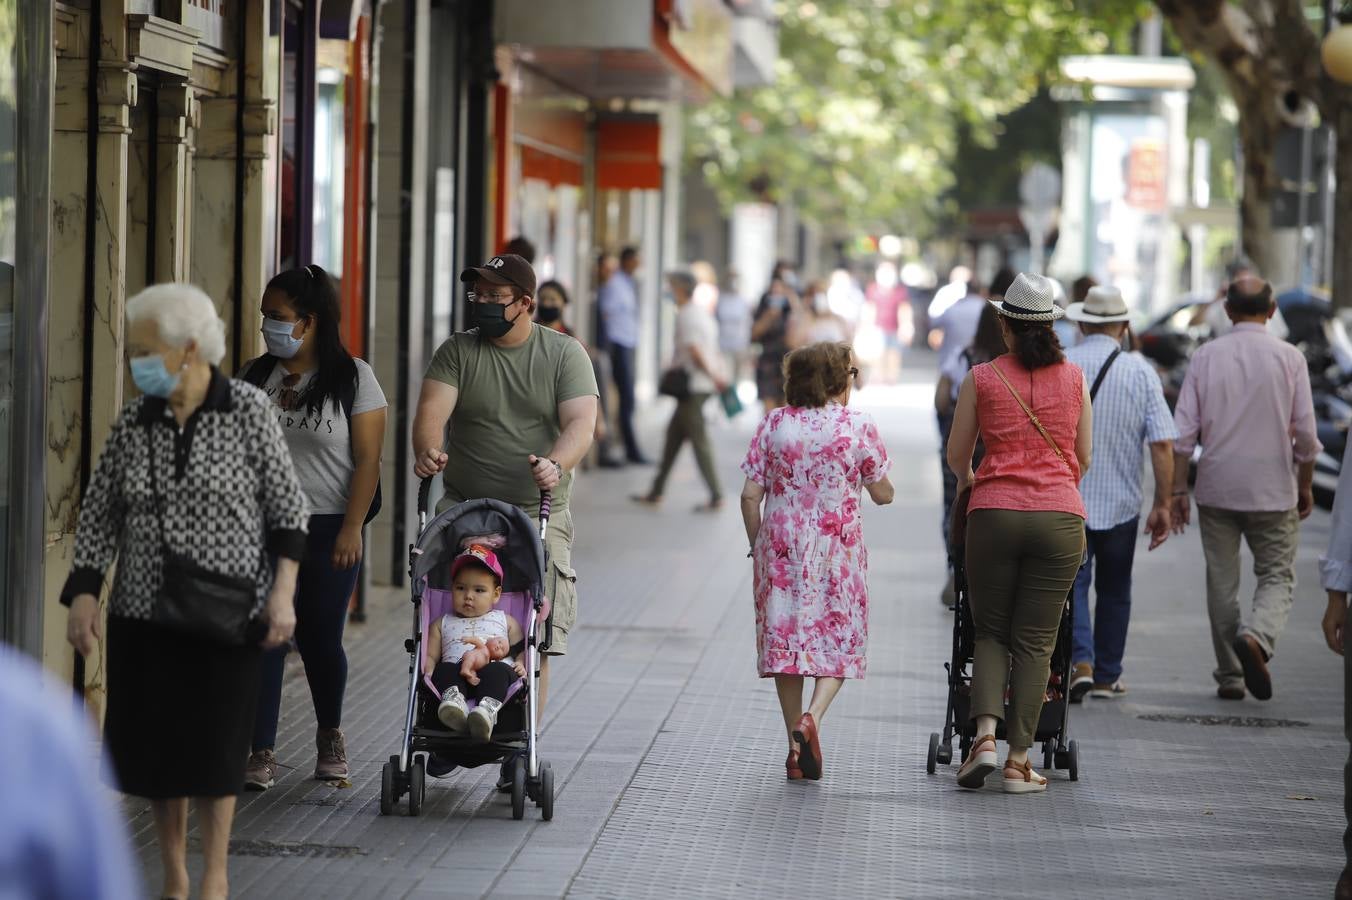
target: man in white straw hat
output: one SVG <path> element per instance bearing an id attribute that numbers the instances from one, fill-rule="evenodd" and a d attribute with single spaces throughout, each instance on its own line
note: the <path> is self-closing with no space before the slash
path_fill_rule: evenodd
<path id="1" fill-rule="evenodd" d="M 1066 318 L 1076 323 L 1085 338 L 1066 353 L 1067 359 L 1079 366 L 1089 384 L 1093 415 L 1094 466 L 1086 473 L 1079 486 L 1086 509 L 1087 556 L 1074 584 L 1073 670 L 1069 690 L 1071 702 L 1081 702 L 1087 693 L 1096 698 L 1114 698 L 1126 692 L 1120 678 L 1130 615 L 1132 570 L 1143 495 L 1143 449 L 1148 443 L 1154 477 L 1154 497 L 1144 530 L 1151 535 L 1150 551 L 1167 540 L 1171 524 L 1170 511 L 1173 470 L 1173 441 L 1178 435 L 1156 372 L 1142 356 L 1121 349 L 1129 315 L 1122 293 L 1115 287 L 1093 286 L 1082 301 L 1068 306 Z M 1098 599 L 1091 622 L 1089 598 L 1092 581 Z"/>

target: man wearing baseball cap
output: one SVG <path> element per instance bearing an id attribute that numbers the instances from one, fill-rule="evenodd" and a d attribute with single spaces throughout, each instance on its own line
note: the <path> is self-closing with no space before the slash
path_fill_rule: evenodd
<path id="1" fill-rule="evenodd" d="M 576 615 L 575 575 L 571 565 L 572 521 L 569 506 L 572 472 L 592 444 L 599 394 L 593 368 L 584 348 L 571 336 L 534 324 L 536 276 L 530 264 L 519 255 L 502 254 L 461 273 L 460 282 L 469 285 L 468 331 L 454 334 L 437 349 L 424 377 L 412 430 L 415 472 L 420 479 L 442 473 L 445 493 L 438 510 L 469 499 L 490 498 L 518 505 L 537 518 L 542 491 L 552 491 L 552 511 L 546 540 L 551 562 L 545 589 L 552 602 L 553 636 L 542 663 L 539 700 L 543 707 L 548 683 L 548 655 L 564 655 Z"/>
<path id="2" fill-rule="evenodd" d="M 1122 351 L 1121 343 L 1130 317 L 1122 293 L 1114 287 L 1090 285 L 1083 300 L 1069 305 L 1065 318 L 1077 323 L 1085 338 L 1066 352 L 1066 358 L 1080 367 L 1088 384 L 1093 412 L 1094 463 L 1081 481 L 1080 489 L 1086 510 L 1087 557 L 1074 582 L 1073 672 L 1069 688 L 1070 702 L 1081 702 L 1086 694 L 1107 700 L 1121 696 L 1126 690 L 1120 680 L 1131 607 L 1131 581 L 1141 505 L 1144 445 L 1148 445 L 1154 474 L 1154 499 L 1145 526 L 1152 550 L 1167 539 L 1171 524 L 1171 492 L 1173 476 L 1173 441 L 1178 434 L 1165 400 L 1158 374 L 1142 356 Z M 1095 613 L 1091 624 L 1089 598 L 1091 581 L 1096 593 Z"/>

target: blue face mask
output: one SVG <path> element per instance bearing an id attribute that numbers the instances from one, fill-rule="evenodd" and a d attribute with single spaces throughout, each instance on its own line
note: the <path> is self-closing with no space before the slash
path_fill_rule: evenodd
<path id="1" fill-rule="evenodd" d="M 303 343 L 303 339 L 294 337 L 293 333 L 296 322 L 285 322 L 264 318 L 262 324 L 262 332 L 267 349 L 272 356 L 283 359 L 293 359 L 299 351 Z"/>
<path id="2" fill-rule="evenodd" d="M 166 399 L 177 387 L 180 379 L 178 374 L 171 374 L 160 356 L 154 354 L 130 359 L 130 367 L 134 383 L 143 394 Z"/>

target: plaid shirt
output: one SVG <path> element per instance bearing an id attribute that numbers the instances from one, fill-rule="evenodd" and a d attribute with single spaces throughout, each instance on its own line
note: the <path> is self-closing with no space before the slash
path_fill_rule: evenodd
<path id="1" fill-rule="evenodd" d="M 1160 379 L 1151 365 L 1139 354 L 1123 352 L 1117 357 L 1100 386 L 1093 405 L 1092 463 L 1081 482 L 1080 489 L 1087 513 L 1087 528 L 1097 531 L 1107 530 L 1140 516 L 1143 499 L 1144 444 L 1178 438 L 1178 433 L 1164 398 Z M 1119 345 L 1105 334 L 1088 335 L 1081 343 L 1066 352 L 1067 358 L 1081 368 L 1087 383 L 1092 386 L 1107 359 Z"/>

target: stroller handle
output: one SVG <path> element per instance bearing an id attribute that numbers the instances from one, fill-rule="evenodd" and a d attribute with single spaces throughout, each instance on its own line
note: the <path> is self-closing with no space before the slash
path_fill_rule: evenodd
<path id="1" fill-rule="evenodd" d="M 421 479 L 417 499 L 417 513 L 421 519 L 426 516 L 428 511 L 431 487 L 434 476 L 429 476 Z"/>

